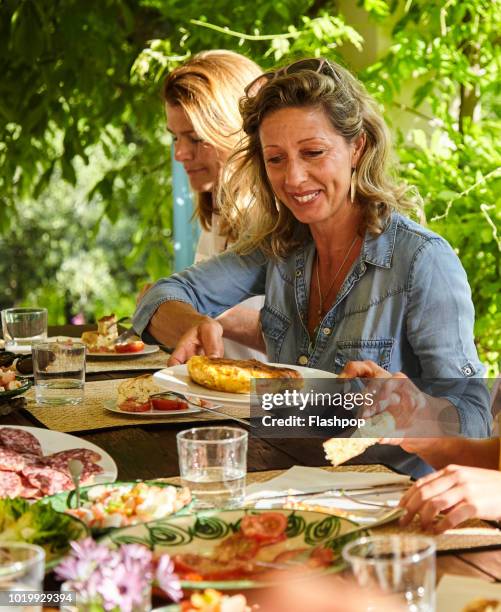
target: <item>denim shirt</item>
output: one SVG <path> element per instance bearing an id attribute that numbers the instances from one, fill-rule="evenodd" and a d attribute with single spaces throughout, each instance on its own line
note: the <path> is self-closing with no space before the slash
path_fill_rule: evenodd
<path id="1" fill-rule="evenodd" d="M 469 380 L 478 378 L 478 384 L 469 384 L 466 392 L 459 394 L 453 390 L 440 394 L 457 407 L 462 436 L 484 437 L 491 431 L 488 390 L 480 379 L 485 371 L 478 358 L 473 339 L 474 310 L 466 275 L 456 254 L 442 237 L 394 212 L 383 233 L 376 237 L 366 234 L 359 258 L 355 261 L 330 309 L 322 320 L 316 339 L 312 343 L 307 330 L 309 292 L 316 246 L 311 240 L 282 260 L 267 260 L 260 250 L 245 256 L 226 253 L 158 282 L 145 294 L 134 316 L 134 328 L 141 334 L 160 303 L 171 299 L 191 303 L 199 312 L 215 317 L 251 295 L 266 294 L 265 303 L 260 316 L 268 357 L 271 362 L 295 364 L 339 373 L 348 361 L 369 359 L 391 372 L 401 371 L 411 378 Z M 378 446 L 375 459 L 417 476 L 426 471 L 424 462 L 396 447 Z"/>

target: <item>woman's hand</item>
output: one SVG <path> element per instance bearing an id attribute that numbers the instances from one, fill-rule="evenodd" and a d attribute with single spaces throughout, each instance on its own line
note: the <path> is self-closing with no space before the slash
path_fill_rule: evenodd
<path id="1" fill-rule="evenodd" d="M 223 335 L 223 329 L 220 323 L 212 319 L 206 318 L 203 321 L 188 329 L 180 338 L 169 360 L 168 365 L 171 366 L 185 363 L 191 357 L 195 355 L 205 354 L 209 357 L 223 357 L 224 353 L 224 348 L 222 339 Z"/>
<path id="2" fill-rule="evenodd" d="M 501 518 L 501 472 L 485 469 L 454 465 L 450 465 L 443 469 L 418 480 L 405 494 L 399 503 L 407 512 L 400 522 L 401 525 L 407 525 L 415 515 L 419 514 L 423 528 L 432 529 L 436 534 L 452 528 L 468 519 L 475 518 L 490 520 L 496 520 Z M 445 513 L 445 516 L 433 524 L 439 513 Z"/>
<path id="3" fill-rule="evenodd" d="M 441 398 L 435 398 L 423 392 L 402 372 L 390 373 L 371 361 L 348 362 L 340 375 L 341 378 L 363 378 L 372 380 L 366 382 L 367 390 L 371 395 L 373 404 L 364 406 L 361 416 L 368 418 L 385 411 L 390 412 L 395 420 L 396 434 L 390 438 L 384 438 L 381 443 L 402 444 L 402 436 L 409 438 L 413 437 L 432 436 L 439 437 L 444 435 L 443 426 L 450 424 L 441 422 L 442 412 L 447 411 L 449 420 L 454 424 L 455 410 L 448 400 Z"/>

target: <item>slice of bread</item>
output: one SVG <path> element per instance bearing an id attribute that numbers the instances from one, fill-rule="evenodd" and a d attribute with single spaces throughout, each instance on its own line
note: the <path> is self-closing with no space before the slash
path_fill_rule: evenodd
<path id="1" fill-rule="evenodd" d="M 370 447 L 376 444 L 384 437 L 390 437 L 395 430 L 395 422 L 393 416 L 388 412 L 383 412 L 367 420 L 365 426 L 356 430 L 351 438 L 332 438 L 323 443 L 326 458 L 335 466 L 339 465 L 361 454 Z"/>
<path id="2" fill-rule="evenodd" d="M 112 315 L 102 317 L 97 321 L 98 329 L 98 334 L 102 336 L 106 336 L 108 339 L 112 340 L 118 337 L 117 318 L 115 314 L 110 314 Z"/>
<path id="3" fill-rule="evenodd" d="M 147 374 L 134 378 L 123 381 L 118 387 L 117 405 L 119 409 L 130 411 L 139 411 L 149 409 L 151 405 L 150 395 L 160 392 L 162 390 L 155 382 L 152 375 Z"/>

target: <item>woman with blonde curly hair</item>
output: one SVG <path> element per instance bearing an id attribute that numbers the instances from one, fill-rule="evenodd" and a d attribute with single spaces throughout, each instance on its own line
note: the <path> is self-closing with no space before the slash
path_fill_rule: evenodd
<path id="1" fill-rule="evenodd" d="M 162 92 L 166 111 L 167 127 L 173 138 L 175 159 L 183 165 L 196 198 L 194 215 L 200 221 L 201 233 L 195 255 L 195 264 L 225 251 L 236 238 L 235 227 L 230 223 L 224 223 L 215 204 L 214 195 L 218 185 L 223 165 L 243 135 L 239 104 L 246 85 L 263 72 L 252 60 L 235 52 L 224 50 L 211 50 L 198 53 L 169 73 L 165 79 Z M 248 300 L 242 305 L 225 313 L 219 321 L 226 326 L 255 327 L 258 319 L 258 312 L 263 303 L 262 298 L 256 297 Z M 232 358 L 264 358 L 263 354 L 225 337 L 225 353 Z M 175 327 L 169 326 L 170 334 L 165 340 L 175 344 L 178 339 Z M 234 203 L 237 210 L 244 209 L 247 203 L 241 198 L 237 198 Z"/>
<path id="2" fill-rule="evenodd" d="M 170 363 L 182 363 L 199 352 L 221 357 L 223 329 L 213 318 L 251 295 L 265 291 L 265 303 L 260 315 L 261 330 L 255 336 L 257 344 L 262 332 L 269 361 L 341 372 L 348 362 L 370 360 L 389 371 L 401 371 L 405 377 L 465 379 L 480 376 L 483 371 L 473 340 L 474 313 L 466 276 L 457 256 L 444 239 L 404 216 L 419 208 L 389 173 L 390 139 L 381 113 L 361 83 L 340 66 L 323 58 L 311 58 L 262 75 L 249 84 L 240 106 L 246 136 L 228 160 L 219 188 L 221 213 L 235 226 L 239 238 L 233 249 L 220 257 L 158 282 L 139 306 L 135 316 L 135 329 L 154 328 L 168 315 L 175 318 L 183 334 Z M 489 429 L 488 394 L 470 392 L 469 386 L 459 398 L 453 389 L 440 397 L 410 397 L 402 402 L 401 410 L 432 421 L 442 410 L 453 415 L 463 435 L 482 437 Z M 416 475 L 426 470 L 422 461 L 398 448 L 378 447 L 374 458 Z M 241 197 L 248 203 L 244 212 L 235 204 Z"/>

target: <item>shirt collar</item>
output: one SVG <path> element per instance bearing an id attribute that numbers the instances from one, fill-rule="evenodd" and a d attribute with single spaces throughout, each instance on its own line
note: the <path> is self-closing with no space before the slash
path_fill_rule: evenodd
<path id="1" fill-rule="evenodd" d="M 391 268 L 393 254 L 398 224 L 398 215 L 392 213 L 382 234 L 375 236 L 367 232 L 362 249 L 362 260 L 369 264 L 385 268 Z"/>

